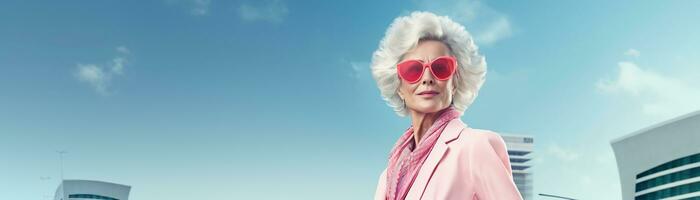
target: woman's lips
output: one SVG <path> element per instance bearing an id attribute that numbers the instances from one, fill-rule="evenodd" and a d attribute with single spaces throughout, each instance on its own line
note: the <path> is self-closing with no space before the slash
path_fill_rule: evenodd
<path id="1" fill-rule="evenodd" d="M 439 94 L 439 92 L 435 91 L 424 91 L 417 94 L 417 95 L 425 97 L 431 97 L 435 96 Z"/>

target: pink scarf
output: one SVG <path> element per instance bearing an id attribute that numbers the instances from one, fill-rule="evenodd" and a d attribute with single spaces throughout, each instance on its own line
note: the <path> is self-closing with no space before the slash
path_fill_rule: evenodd
<path id="1" fill-rule="evenodd" d="M 397 200 L 404 199 L 416 176 L 420 168 L 435 144 L 437 140 L 450 120 L 460 117 L 461 113 L 450 106 L 449 107 L 439 112 L 438 117 L 422 137 L 421 141 L 408 156 L 401 158 L 403 151 L 411 145 L 413 141 L 413 126 L 409 127 L 407 131 L 401 136 L 393 148 L 390 154 L 387 170 L 387 183 L 386 200 Z"/>

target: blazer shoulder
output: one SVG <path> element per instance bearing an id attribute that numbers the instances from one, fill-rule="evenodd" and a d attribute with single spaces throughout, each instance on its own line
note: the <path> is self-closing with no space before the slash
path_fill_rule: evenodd
<path id="1" fill-rule="evenodd" d="M 475 129 L 467 127 L 462 132 L 459 139 L 457 140 L 459 144 L 458 146 L 474 151 L 495 151 L 499 154 L 503 153 L 507 153 L 505 143 L 502 137 L 497 133 L 491 130 Z"/>
<path id="2" fill-rule="evenodd" d="M 450 148 L 456 152 L 456 156 L 461 160 L 468 162 L 474 167 L 484 165 L 488 166 L 501 163 L 506 165 L 510 165 L 508 158 L 509 158 L 504 140 L 502 138 L 499 134 L 493 131 L 469 128 L 465 128 L 460 134 L 459 138 L 452 142 L 455 144 L 450 144 Z"/>

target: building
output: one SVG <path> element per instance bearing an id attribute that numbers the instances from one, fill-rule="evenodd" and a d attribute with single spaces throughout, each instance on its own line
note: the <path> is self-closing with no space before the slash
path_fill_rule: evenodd
<path id="1" fill-rule="evenodd" d="M 99 181 L 83 180 L 63 180 L 61 184 L 57 188 L 54 200 L 91 200 L 95 199 L 100 200 L 128 200 L 129 193 L 131 187 L 129 186 L 118 184 Z"/>
<path id="2" fill-rule="evenodd" d="M 514 181 L 524 200 L 533 200 L 533 180 L 532 176 L 531 165 L 528 161 L 532 160 L 532 154 L 534 146 L 534 138 L 530 136 L 514 135 L 506 134 L 501 136 L 505 141 L 510 159 L 513 176 Z"/>
<path id="3" fill-rule="evenodd" d="M 611 142 L 616 158 L 619 173 L 623 200 L 668 199 L 700 199 L 700 111 L 696 111 L 633 133 L 623 137 L 616 139 Z"/>

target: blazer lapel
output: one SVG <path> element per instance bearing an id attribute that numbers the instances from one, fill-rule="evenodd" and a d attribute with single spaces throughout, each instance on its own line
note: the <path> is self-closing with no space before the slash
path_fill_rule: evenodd
<path id="1" fill-rule="evenodd" d="M 421 198 L 424 192 L 428 182 L 432 176 L 433 173 L 442 158 L 449 148 L 447 144 L 448 143 L 459 137 L 459 134 L 465 126 L 462 121 L 458 118 L 451 120 L 445 128 L 443 132 L 421 167 L 414 182 L 408 192 L 406 199 L 412 200 Z"/>

